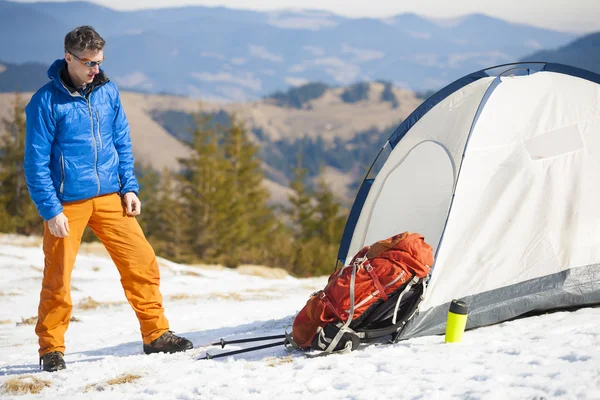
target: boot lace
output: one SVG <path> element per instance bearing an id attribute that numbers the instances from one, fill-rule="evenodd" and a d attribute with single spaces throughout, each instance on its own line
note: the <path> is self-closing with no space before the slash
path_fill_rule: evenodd
<path id="1" fill-rule="evenodd" d="M 41 357 L 40 358 L 39 362 L 40 366 L 40 370 L 42 367 L 42 361 L 46 364 L 55 364 L 59 363 L 62 358 L 62 356 L 60 352 L 52 352 L 45 355 Z"/>
<path id="2" fill-rule="evenodd" d="M 181 337 L 177 336 L 171 331 L 167 331 L 163 336 L 165 342 L 169 344 L 173 344 L 177 346 L 181 345 L 184 341 L 185 339 Z"/>

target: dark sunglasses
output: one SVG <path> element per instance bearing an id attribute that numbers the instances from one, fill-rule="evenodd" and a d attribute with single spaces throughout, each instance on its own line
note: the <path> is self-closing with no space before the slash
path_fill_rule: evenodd
<path id="1" fill-rule="evenodd" d="M 83 60 L 71 53 L 68 54 L 70 54 L 78 61 L 82 64 L 89 68 L 93 68 L 97 66 L 99 66 L 103 63 L 104 59 L 103 59 L 99 61 L 95 61 Z"/>

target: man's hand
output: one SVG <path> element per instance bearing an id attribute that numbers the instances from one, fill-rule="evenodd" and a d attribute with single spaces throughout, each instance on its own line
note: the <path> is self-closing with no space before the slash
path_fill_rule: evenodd
<path id="1" fill-rule="evenodd" d="M 48 221 L 48 228 L 51 234 L 58 238 L 62 238 L 68 236 L 69 231 L 70 231 L 67 217 L 62 212 Z"/>
<path id="2" fill-rule="evenodd" d="M 132 192 L 128 192 L 123 196 L 123 200 L 125 204 L 126 210 L 128 216 L 138 216 L 141 212 L 141 203 L 136 194 Z"/>

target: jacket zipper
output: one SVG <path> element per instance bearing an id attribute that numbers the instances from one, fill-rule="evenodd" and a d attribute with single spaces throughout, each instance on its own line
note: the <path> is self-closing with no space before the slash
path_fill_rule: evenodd
<path id="1" fill-rule="evenodd" d="M 100 144 L 100 148 L 102 151 L 103 147 L 103 144 L 101 135 L 100 124 L 99 113 L 97 109 L 96 108 L 95 115 L 96 113 L 97 127 L 98 136 Z"/>
<path id="2" fill-rule="evenodd" d="M 119 191 L 122 187 L 121 184 L 120 175 L 119 177 L 118 167 L 117 170 L 117 176 L 119 188 Z M 114 151 L 117 158 L 117 166 L 119 162 L 119 156 L 117 151 L 115 147 L 114 150 Z"/>
<path id="3" fill-rule="evenodd" d="M 86 101 L 88 106 L 89 113 L 91 126 L 91 131 L 93 139 L 94 146 L 95 158 L 94 168 L 97 179 L 98 191 L 96 196 L 100 195 L 100 179 L 99 177 L 97 164 L 98 162 L 98 154 L 97 141 L 96 139 L 94 125 L 92 107 L 91 109 L 90 99 L 92 94 L 90 93 L 89 97 L 86 97 Z"/>
<path id="4" fill-rule="evenodd" d="M 79 93 L 75 94 L 71 93 L 69 89 L 65 86 L 61 79 L 59 78 L 60 83 L 64 89 L 70 96 L 75 97 L 81 97 L 85 99 L 88 107 L 90 119 L 91 131 L 94 143 L 95 159 L 94 168 L 97 179 L 98 189 L 97 195 L 101 194 L 100 193 L 100 180 L 98 172 L 98 151 L 94 129 L 93 113 L 91 108 L 90 99 L 94 92 L 104 85 L 110 81 L 108 79 L 104 82 L 99 85 L 100 86 L 95 87 L 91 93 L 89 93 L 89 97 L 83 96 Z M 64 182 L 61 185 L 61 194 L 63 189 Z M 98 131 L 99 129 L 99 117 L 98 119 Z M 63 160 L 63 170 L 64 170 L 64 158 Z M 64 171 L 63 174 L 66 175 Z M 61 154 L 61 158 L 63 157 Z"/>
<path id="5" fill-rule="evenodd" d="M 64 157 L 61 153 L 60 159 L 61 173 L 61 182 L 59 191 L 61 195 L 63 194 L 64 190 L 65 176 Z"/>

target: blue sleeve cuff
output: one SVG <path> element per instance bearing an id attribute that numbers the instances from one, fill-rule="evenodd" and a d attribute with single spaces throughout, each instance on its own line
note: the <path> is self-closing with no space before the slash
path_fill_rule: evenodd
<path id="1" fill-rule="evenodd" d="M 63 207 L 60 203 L 54 206 L 38 210 L 42 218 L 46 221 L 48 221 L 63 212 Z"/>

